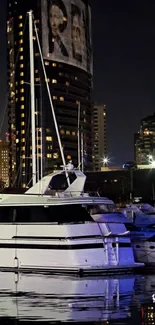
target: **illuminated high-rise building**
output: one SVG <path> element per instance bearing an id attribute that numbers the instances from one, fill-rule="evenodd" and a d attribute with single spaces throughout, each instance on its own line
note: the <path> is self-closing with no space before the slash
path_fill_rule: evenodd
<path id="1" fill-rule="evenodd" d="M 104 157 L 108 156 L 107 155 L 107 118 L 106 105 L 102 104 L 96 105 L 98 104 L 95 104 L 93 110 L 93 162 L 94 170 L 99 171 L 101 170 L 101 167 L 103 167 L 103 163 Z"/>
<path id="2" fill-rule="evenodd" d="M 4 185 L 4 187 L 8 187 L 9 185 L 9 144 L 10 143 L 6 142 L 0 140 L 0 181 L 2 181 Z"/>
<path id="3" fill-rule="evenodd" d="M 138 165 L 148 165 L 149 163 L 149 156 L 152 156 L 153 159 L 155 159 L 155 114 L 152 115 L 147 117 L 141 120 L 140 129 L 140 131 L 134 135 L 134 147 L 135 161 L 137 164 Z"/>
<path id="4" fill-rule="evenodd" d="M 31 128 L 30 73 L 29 40 L 28 11 L 33 9 L 34 19 L 38 30 L 47 76 L 47 80 L 49 84 L 61 138 L 66 161 L 72 160 L 73 164 L 77 167 L 78 145 L 78 108 L 80 102 L 80 124 L 83 135 L 83 142 L 84 152 L 87 157 L 85 169 L 91 168 L 92 162 L 92 129 L 91 125 L 92 115 L 92 103 L 91 99 L 92 87 L 92 57 L 91 34 L 91 15 L 88 0 L 15 0 L 8 0 L 7 39 L 8 37 L 8 75 L 9 97 L 9 118 L 10 164 L 10 185 L 26 187 L 28 183 L 31 185 L 32 175 L 32 157 Z M 34 62 L 36 110 L 36 162 L 40 170 L 42 169 L 44 175 L 53 170 L 58 168 L 62 165 L 62 161 L 55 131 L 52 114 L 40 57 L 35 32 L 34 33 Z"/>

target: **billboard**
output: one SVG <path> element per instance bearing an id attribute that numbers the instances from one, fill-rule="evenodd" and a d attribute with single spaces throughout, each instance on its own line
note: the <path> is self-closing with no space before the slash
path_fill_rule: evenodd
<path id="1" fill-rule="evenodd" d="M 86 6 L 81 0 L 41 0 L 42 18 L 42 43 L 43 55 L 44 59 L 61 62 L 75 66 L 84 70 L 92 74 L 92 55 L 91 32 L 91 12 L 90 7 Z"/>

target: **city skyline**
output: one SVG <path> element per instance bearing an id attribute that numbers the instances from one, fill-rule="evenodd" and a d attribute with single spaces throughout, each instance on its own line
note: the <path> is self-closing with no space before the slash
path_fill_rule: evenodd
<path id="1" fill-rule="evenodd" d="M 155 22 L 154 15 L 155 5 L 149 0 L 144 7 L 140 1 L 130 1 L 130 5 L 120 0 L 116 2 L 114 1 L 107 3 L 99 1 L 95 4 L 92 0 L 92 27 L 93 39 L 94 61 L 94 101 L 105 103 L 107 107 L 108 129 L 108 152 L 112 159 L 112 163 L 120 163 L 133 158 L 134 148 L 133 134 L 139 129 L 141 119 L 154 112 L 155 102 L 155 47 L 154 43 L 155 35 Z M 0 97 L 1 113 L 0 111 L 1 126 L 7 102 L 7 86 L 6 82 L 7 78 L 6 47 L 6 30 L 5 17 L 6 1 L 0 2 L 0 13 L 1 17 L 0 24 L 0 36 L 1 42 L 0 67 L 1 71 L 0 84 Z M 5 123 L 2 130 L 3 135 L 7 127 L 7 111 L 5 117 Z"/>

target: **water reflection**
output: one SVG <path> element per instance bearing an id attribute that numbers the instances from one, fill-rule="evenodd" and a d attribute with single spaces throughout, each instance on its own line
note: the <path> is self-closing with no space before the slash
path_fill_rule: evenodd
<path id="1" fill-rule="evenodd" d="M 74 278 L 39 275 L 16 275 L 12 273 L 0 273 L 0 321 L 4 324 L 17 324 L 37 322 L 37 325 L 41 323 L 67 322 L 84 322 L 104 324 L 133 324 L 133 320 L 137 320 L 137 324 L 153 324 L 155 309 L 153 302 L 152 296 L 155 291 L 155 277 L 152 275 L 148 276 L 132 275 L 124 277 L 114 277 L 108 278 L 104 277 L 88 278 Z"/>

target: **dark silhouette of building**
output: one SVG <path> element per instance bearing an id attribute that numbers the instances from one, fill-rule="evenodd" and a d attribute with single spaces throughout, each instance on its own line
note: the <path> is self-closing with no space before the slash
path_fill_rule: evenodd
<path id="1" fill-rule="evenodd" d="M 74 6 L 71 1 L 57 0 L 52 1 L 48 0 L 8 0 L 7 13 L 8 65 L 8 80 L 9 102 L 8 112 L 9 128 L 10 156 L 10 185 L 26 187 L 27 184 L 31 185 L 32 175 L 32 159 L 30 95 L 30 82 L 29 33 L 28 19 L 27 12 L 32 9 L 41 44 L 48 81 L 56 115 L 66 161 L 72 160 L 74 165 L 77 166 L 78 138 L 78 108 L 80 103 L 80 125 L 83 135 L 83 144 L 85 169 L 89 170 L 92 166 L 92 103 L 91 99 L 92 91 L 92 58 L 90 8 L 87 0 L 78 0 Z M 39 167 L 43 166 L 43 175 L 54 170 L 59 168 L 62 163 L 51 111 L 45 80 L 43 73 L 36 37 L 34 32 L 34 48 L 35 56 L 34 61 L 36 109 L 36 158 Z"/>

